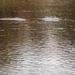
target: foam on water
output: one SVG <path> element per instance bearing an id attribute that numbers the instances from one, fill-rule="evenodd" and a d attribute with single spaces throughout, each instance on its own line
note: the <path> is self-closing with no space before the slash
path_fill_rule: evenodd
<path id="1" fill-rule="evenodd" d="M 40 20 L 47 21 L 51 21 L 56 22 L 62 20 L 60 18 L 54 17 L 46 17 L 44 18 L 39 18 Z"/>
<path id="2" fill-rule="evenodd" d="M 37 18 L 40 20 L 47 22 L 53 22 L 66 21 L 75 22 L 75 20 L 71 19 L 66 19 L 68 18 L 64 19 L 66 18 L 59 18 L 55 16 L 53 18 L 52 16 L 50 17 L 47 16 L 43 18 Z"/>
<path id="3" fill-rule="evenodd" d="M 14 18 L 0 18 L 0 20 L 4 20 L 13 21 L 25 21 L 26 19 L 16 17 Z"/>

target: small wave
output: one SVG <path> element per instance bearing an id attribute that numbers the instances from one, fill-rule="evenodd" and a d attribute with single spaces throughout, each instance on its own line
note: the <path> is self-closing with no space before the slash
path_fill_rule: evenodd
<path id="1" fill-rule="evenodd" d="M 25 21 L 26 19 L 15 17 L 17 18 L 0 18 L 0 20 L 4 20 L 11 21 Z"/>
<path id="2" fill-rule="evenodd" d="M 62 20 L 60 18 L 54 17 L 46 17 L 44 18 L 39 18 L 40 20 L 47 21 L 51 21 L 56 22 Z"/>

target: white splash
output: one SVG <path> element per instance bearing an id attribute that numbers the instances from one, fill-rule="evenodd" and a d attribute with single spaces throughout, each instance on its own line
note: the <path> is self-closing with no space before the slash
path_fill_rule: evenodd
<path id="1" fill-rule="evenodd" d="M 40 20 L 47 21 L 51 21 L 55 22 L 56 20 L 56 22 L 62 20 L 60 18 L 54 17 L 46 17 L 44 18 L 39 18 Z"/>
<path id="2" fill-rule="evenodd" d="M 25 21 L 26 19 L 16 17 L 14 18 L 0 18 L 0 20 L 4 20 L 11 21 Z"/>

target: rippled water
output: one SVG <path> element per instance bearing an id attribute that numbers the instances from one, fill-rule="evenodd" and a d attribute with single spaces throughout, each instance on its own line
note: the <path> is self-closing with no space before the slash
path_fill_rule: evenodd
<path id="1" fill-rule="evenodd" d="M 69 0 L 64 1 L 66 0 L 61 1 L 57 0 L 56 1 L 52 0 L 31 0 L 9 0 L 2 0 L 4 1 L 0 1 L 0 75 L 39 75 L 75 75 L 75 15 L 75 7 L 74 0 L 69 1 Z"/>

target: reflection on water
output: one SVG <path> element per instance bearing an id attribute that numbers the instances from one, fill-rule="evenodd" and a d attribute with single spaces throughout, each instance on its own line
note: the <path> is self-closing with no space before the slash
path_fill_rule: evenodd
<path id="1" fill-rule="evenodd" d="M 67 0 L 63 0 L 63 2 L 58 0 L 59 1 L 49 0 L 37 0 L 33 1 L 27 0 L 11 0 L 11 2 L 8 0 L 1 0 L 0 3 L 0 75 L 39 75 L 75 75 L 75 19 L 74 14 L 75 10 L 74 9 L 75 5 L 74 4 L 74 0 L 69 1 Z"/>

